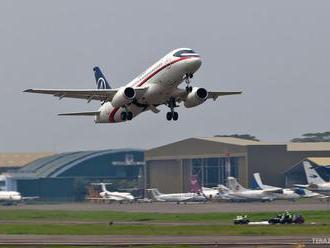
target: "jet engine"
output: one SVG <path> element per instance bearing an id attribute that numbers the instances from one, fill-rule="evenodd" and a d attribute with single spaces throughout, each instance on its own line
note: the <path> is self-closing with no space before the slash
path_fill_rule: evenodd
<path id="1" fill-rule="evenodd" d="M 203 88 L 193 87 L 192 91 L 189 93 L 184 102 L 184 106 L 187 108 L 189 108 L 197 106 L 201 104 L 205 101 L 207 100 L 208 94 L 207 90 Z"/>
<path id="2" fill-rule="evenodd" d="M 134 89 L 130 87 L 122 87 L 122 88 L 118 90 L 118 91 L 114 96 L 111 102 L 112 106 L 116 108 L 122 107 L 128 104 L 133 101 L 136 95 L 136 93 Z"/>

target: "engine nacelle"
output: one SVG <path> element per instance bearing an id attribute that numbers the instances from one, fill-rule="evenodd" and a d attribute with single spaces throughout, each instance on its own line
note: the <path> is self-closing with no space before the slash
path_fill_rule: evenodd
<path id="1" fill-rule="evenodd" d="M 207 90 L 203 88 L 194 87 L 193 89 L 188 95 L 185 101 L 184 102 L 184 106 L 187 108 L 189 108 L 197 106 L 201 104 L 207 100 L 208 94 Z"/>
<path id="2" fill-rule="evenodd" d="M 134 89 L 130 87 L 122 87 L 114 96 L 111 102 L 112 106 L 116 108 L 122 107 L 128 104 L 133 101 L 136 95 L 136 93 Z"/>

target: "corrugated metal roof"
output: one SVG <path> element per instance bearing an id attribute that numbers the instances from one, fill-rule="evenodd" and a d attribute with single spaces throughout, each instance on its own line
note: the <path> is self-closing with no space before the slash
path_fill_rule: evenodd
<path id="1" fill-rule="evenodd" d="M 41 159 L 40 158 L 49 156 L 54 154 L 55 153 L 47 152 L 39 152 L 35 153 L 0 153 L 0 167 L 20 167 L 25 165 L 37 159 Z"/>
<path id="2" fill-rule="evenodd" d="M 330 157 L 308 157 L 307 159 L 320 166 L 330 166 Z"/>
<path id="3" fill-rule="evenodd" d="M 62 172 L 83 161 L 89 159 L 106 154 L 113 153 L 123 152 L 138 151 L 144 151 L 137 149 L 117 149 L 113 150 L 86 151 L 70 152 L 58 154 L 35 160 L 23 167 L 19 169 L 16 173 L 16 175 L 23 176 L 25 174 L 30 177 L 32 176 L 41 178 L 57 176 L 58 172 Z M 11 175 L 15 175 L 14 173 Z"/>
<path id="4" fill-rule="evenodd" d="M 296 142 L 298 143 L 288 143 L 287 146 L 287 150 L 290 151 L 330 151 L 330 142 L 308 142 L 302 143 Z"/>

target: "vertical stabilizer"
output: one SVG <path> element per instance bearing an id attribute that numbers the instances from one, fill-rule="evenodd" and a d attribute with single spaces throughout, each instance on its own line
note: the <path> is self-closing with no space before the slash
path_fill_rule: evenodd
<path id="1" fill-rule="evenodd" d="M 265 185 L 262 182 L 259 171 L 258 173 L 254 173 L 253 176 L 253 180 L 252 184 L 254 185 L 256 189 L 265 189 Z"/>
<path id="2" fill-rule="evenodd" d="M 197 175 L 193 175 L 191 178 L 191 192 L 195 193 L 199 193 L 202 192 L 202 189 L 198 181 L 198 177 Z"/>
<path id="3" fill-rule="evenodd" d="M 243 187 L 243 186 L 239 184 L 236 178 L 232 177 L 228 177 L 227 180 L 227 187 L 231 190 L 237 192 L 246 191 L 247 189 Z"/>
<path id="4" fill-rule="evenodd" d="M 311 164 L 309 161 L 304 161 L 303 163 L 306 176 L 306 177 L 308 184 L 322 184 L 326 182 L 320 177 L 320 176 L 313 166 Z"/>
<path id="5" fill-rule="evenodd" d="M 102 72 L 100 68 L 96 66 L 93 69 L 95 77 L 97 88 L 98 89 L 111 89 L 111 88 L 105 77 Z"/>

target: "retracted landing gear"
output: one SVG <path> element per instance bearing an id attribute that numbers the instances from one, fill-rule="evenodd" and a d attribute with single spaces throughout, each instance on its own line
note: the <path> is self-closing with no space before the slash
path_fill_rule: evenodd
<path id="1" fill-rule="evenodd" d="M 133 119 L 133 114 L 132 112 L 127 110 L 127 109 L 126 107 L 124 112 L 123 110 L 121 113 L 121 119 L 122 121 L 131 120 Z"/>
<path id="2" fill-rule="evenodd" d="M 192 90 L 192 86 L 190 86 L 190 79 L 193 78 L 193 74 L 186 74 L 185 79 L 186 84 L 187 84 L 186 88 L 185 88 L 187 93 L 190 93 Z"/>
<path id="3" fill-rule="evenodd" d="M 171 97 L 168 103 L 169 109 L 170 107 L 170 112 L 167 112 L 166 117 L 168 121 L 172 120 L 173 119 L 174 121 L 178 120 L 178 113 L 174 111 L 174 108 L 177 107 L 176 102 L 174 97 Z"/>

